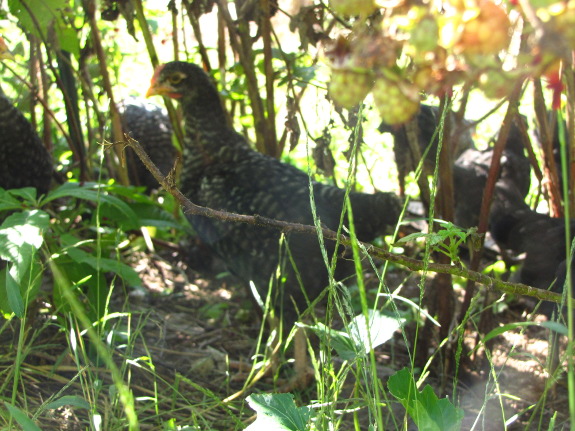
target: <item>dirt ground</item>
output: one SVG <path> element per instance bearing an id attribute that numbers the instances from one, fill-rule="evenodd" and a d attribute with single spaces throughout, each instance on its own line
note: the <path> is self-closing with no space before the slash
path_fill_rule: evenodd
<path id="1" fill-rule="evenodd" d="M 111 311 L 131 312 L 130 318 L 120 319 L 116 332 L 129 331 L 134 342 L 128 352 L 125 347 L 117 346 L 117 357 L 146 358 L 142 361 L 153 366 L 131 367 L 131 385 L 136 397 L 155 397 L 159 411 L 150 403 L 150 419 L 139 413 L 143 429 L 158 429 L 157 415 L 162 416 L 163 409 L 177 419 L 177 424 L 194 423 L 191 418 L 202 415 L 214 430 L 232 429 L 230 416 L 239 417 L 247 425 L 253 418 L 253 412 L 236 399 L 225 405 L 220 401 L 236 397 L 240 400 L 253 392 L 276 391 L 289 376 L 290 367 L 279 370 L 279 381 L 265 375 L 251 387 L 244 388 L 252 367 L 261 319 L 247 291 L 218 265 L 212 266 L 208 276 L 201 276 L 184 261 L 200 267 L 197 256 L 191 260 L 173 251 L 161 250 L 157 253 L 139 253 L 132 256 L 133 265 L 141 275 L 144 287 L 115 292 Z M 489 363 L 482 348 L 474 356 L 467 353 L 476 345 L 477 333 L 467 330 L 456 396 L 465 413 L 462 430 L 546 429 L 551 415 L 557 411 L 556 429 L 568 429 L 567 384 L 564 374 L 548 394 L 543 411 L 534 411 L 530 406 L 541 398 L 549 377 L 545 367 L 549 349 L 549 330 L 533 326 L 520 331 L 507 332 L 497 338 L 491 347 Z M 30 402 L 32 411 L 54 394 L 82 394 L 77 373 L 63 333 L 41 319 L 51 319 L 49 310 L 42 311 L 40 305 L 40 319 L 32 325 L 43 328 L 24 362 L 22 380 Z M 394 339 L 377 348 L 378 373 L 384 380 L 410 362 L 404 336 L 398 332 Z M 77 411 L 64 407 L 42 413 L 38 419 L 44 429 L 86 429 L 86 417 Z M 531 316 L 518 301 L 511 301 L 499 313 L 489 312 L 492 326 L 529 319 L 546 320 L 541 316 Z M 432 363 L 428 380 L 438 395 L 453 395 L 453 374 L 443 375 L 439 355 Z M 5 373 L 13 356 L 18 324 L 14 321 L 10 324 L 13 331 L 4 331 L 0 339 L 1 368 Z M 296 393 L 296 402 L 308 402 L 316 397 L 314 383 Z M 394 268 L 388 275 L 389 288 L 393 288 L 406 278 L 407 272 Z M 412 277 L 403 292 L 407 296 L 418 296 L 417 277 Z M 403 417 L 402 408 L 397 403 L 389 409 L 400 423 Z M 409 343 L 413 343 L 415 322 L 405 327 Z M 348 426 L 344 425 L 339 429 L 353 429 L 351 414 Z M 344 396 L 352 396 L 352 382 Z M 464 291 L 456 289 L 457 296 L 461 299 Z M 111 378 L 104 371 L 103 380 Z M 508 428 L 503 423 L 503 414 Z"/>

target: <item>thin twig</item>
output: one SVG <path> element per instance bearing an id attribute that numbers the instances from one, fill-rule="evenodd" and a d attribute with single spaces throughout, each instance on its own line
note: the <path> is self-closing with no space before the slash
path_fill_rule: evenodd
<path id="1" fill-rule="evenodd" d="M 175 170 L 175 166 L 165 178 L 137 141 L 126 135 L 126 140 L 113 145 L 121 145 L 132 148 L 157 181 L 172 195 L 183 208 L 186 214 L 208 217 L 224 221 L 242 223 L 276 229 L 286 233 L 295 232 L 317 236 L 317 232 L 314 226 L 276 220 L 256 215 L 244 215 L 220 211 L 196 205 L 183 195 L 174 183 L 172 174 Z M 394 254 L 370 244 L 362 244 L 370 256 L 400 265 L 412 271 L 428 271 L 439 273 L 450 274 L 471 280 L 484 285 L 489 290 L 494 289 L 507 293 L 531 296 L 540 300 L 545 300 L 560 303 L 562 296 L 557 293 L 532 287 L 524 284 L 507 282 L 493 278 L 481 273 L 453 265 L 442 264 L 421 261 L 407 256 Z M 322 228 L 323 236 L 327 239 L 340 242 L 343 246 L 351 246 L 351 239 L 342 234 L 338 237 L 337 233 L 326 228 Z"/>

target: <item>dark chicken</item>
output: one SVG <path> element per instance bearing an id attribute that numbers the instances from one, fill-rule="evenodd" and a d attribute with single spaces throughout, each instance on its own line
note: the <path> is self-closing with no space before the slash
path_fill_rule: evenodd
<path id="1" fill-rule="evenodd" d="M 523 138 L 520 123 L 525 121 L 523 117 L 517 116 L 512 123 L 501 162 L 500 175 L 496 183 L 489 218 L 489 232 L 501 249 L 516 255 L 525 253 L 525 258 L 519 272 L 519 282 L 542 289 L 550 288 L 566 259 L 565 248 L 565 223 L 563 219 L 553 218 L 532 210 L 525 202 L 530 183 L 530 163 L 524 152 Z M 493 151 L 490 149 L 485 151 L 468 150 L 462 154 L 456 162 L 454 168 L 455 199 L 456 207 L 456 223 L 463 227 L 477 226 L 483 191 L 486 184 Z M 547 303 L 540 310 L 545 314 L 554 307 Z M 570 222 L 571 236 L 575 235 L 575 219 Z M 561 291 L 563 283 L 555 285 L 554 290 Z"/>
<path id="2" fill-rule="evenodd" d="M 490 148 L 484 151 L 469 149 L 463 152 L 456 160 L 453 168 L 455 213 L 455 223 L 461 227 L 468 228 L 478 225 L 483 193 L 487 180 L 494 149 Z M 515 190 L 521 203 L 527 195 L 530 185 L 530 162 L 525 154 L 521 122 L 525 125 L 525 119 L 519 115 L 512 121 L 502 157 L 498 185 Z M 493 203 L 493 209 L 505 204 L 505 196 L 496 194 Z"/>
<path id="3" fill-rule="evenodd" d="M 525 258 L 519 274 L 519 281 L 538 288 L 547 289 L 555 279 L 561 264 L 566 258 L 566 237 L 565 220 L 560 218 L 553 218 L 547 215 L 531 210 L 514 188 L 499 182 L 496 189 L 493 206 L 490 215 L 490 231 L 493 237 L 502 249 L 510 250 L 517 254 L 525 253 Z M 575 234 L 575 220 L 569 221 L 571 240 Z"/>
<path id="4" fill-rule="evenodd" d="M 307 175 L 294 167 L 252 150 L 244 137 L 227 126 L 225 114 L 217 90 L 206 73 L 193 63 L 172 62 L 157 68 L 147 95 L 161 94 L 180 100 L 184 112 L 186 133 L 181 183 L 182 192 L 194 203 L 207 207 L 243 214 L 258 215 L 285 221 L 314 225 L 310 201 L 310 183 Z M 282 279 L 275 305 L 282 308 L 290 323 L 296 316 L 295 311 L 306 309 L 307 297 L 313 300 L 328 284 L 328 276 L 317 237 L 292 233 L 287 235 L 286 246 L 280 245 L 280 231 L 244 224 L 236 224 L 198 216 L 189 217 L 199 236 L 221 256 L 230 270 L 245 282 L 253 281 L 261 296 L 265 297 L 279 265 L 282 270 Z M 384 233 L 397 223 L 401 207 L 399 199 L 392 193 L 377 193 L 373 195 L 350 193 L 357 236 L 366 242 Z M 317 214 L 323 226 L 337 230 L 344 200 L 344 190 L 314 182 L 311 186 Z M 336 279 L 341 279 L 354 272 L 347 260 L 339 259 L 335 275 Z M 328 255 L 334 254 L 335 246 L 328 242 L 326 246 Z"/>
<path id="5" fill-rule="evenodd" d="M 32 125 L 12 103 L 0 88 L 0 187 L 7 189 L 33 187 L 37 189 L 39 195 L 47 193 L 49 189 L 52 176 L 52 159 Z M 12 58 L 3 40 L 0 36 L 0 59 Z"/>
<path id="6" fill-rule="evenodd" d="M 123 130 L 139 143 L 164 176 L 168 174 L 174 164 L 176 156 L 176 150 L 172 143 L 172 128 L 169 118 L 158 106 L 133 98 L 129 98 L 122 101 L 118 107 L 121 115 Z M 126 148 L 126 156 L 130 183 L 136 185 L 143 185 L 149 190 L 158 188 L 159 184 L 142 162 L 138 159 L 130 148 Z"/>

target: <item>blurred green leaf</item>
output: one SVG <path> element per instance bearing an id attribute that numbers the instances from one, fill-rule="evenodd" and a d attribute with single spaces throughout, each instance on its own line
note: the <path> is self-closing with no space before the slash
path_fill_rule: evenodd
<path id="1" fill-rule="evenodd" d="M 67 396 L 63 396 L 43 406 L 44 409 L 55 409 L 59 408 L 63 406 L 70 406 L 77 407 L 89 410 L 91 409 L 91 405 L 83 398 L 79 396 L 73 396 L 69 395 Z"/>
<path id="2" fill-rule="evenodd" d="M 293 395 L 289 393 L 281 394 L 256 394 L 250 395 L 247 399 L 249 406 L 258 413 L 256 421 L 246 428 L 246 431 L 304 431 L 309 430 L 309 424 L 313 411 L 308 407 L 297 407 L 293 400 Z"/>
<path id="3" fill-rule="evenodd" d="M 41 431 L 41 429 L 28 417 L 26 413 L 17 407 L 16 407 L 6 402 L 4 404 L 10 414 L 18 423 L 23 429 L 25 431 Z"/>
<path id="4" fill-rule="evenodd" d="M 85 251 L 80 248 L 84 241 L 80 240 L 72 235 L 67 234 L 61 236 L 61 242 L 67 255 L 77 263 L 86 264 L 95 269 L 106 272 L 113 272 L 122 278 L 125 282 L 131 286 L 140 286 L 142 282 L 134 269 L 118 260 L 108 258 L 100 257 Z"/>
<path id="5" fill-rule="evenodd" d="M 20 291 L 20 287 L 11 275 L 9 270 L 5 270 L 6 284 L 6 292 L 8 304 L 11 310 L 17 317 L 22 318 L 24 315 L 25 308 L 24 307 L 24 302 Z"/>

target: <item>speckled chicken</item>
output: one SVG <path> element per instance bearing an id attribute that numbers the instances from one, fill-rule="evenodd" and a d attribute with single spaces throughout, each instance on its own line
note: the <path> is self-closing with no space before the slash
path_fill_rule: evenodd
<path id="1" fill-rule="evenodd" d="M 216 88 L 206 73 L 193 63 L 171 62 L 156 69 L 148 95 L 161 94 L 177 99 L 181 102 L 185 120 L 185 143 L 181 182 L 182 192 L 195 203 L 207 207 L 243 214 L 258 215 L 280 220 L 313 225 L 313 218 L 310 203 L 310 183 L 307 175 L 293 166 L 259 153 L 250 148 L 245 138 L 226 125 L 226 117 Z M 315 236 L 291 233 L 287 237 L 287 247 L 280 246 L 280 231 L 244 224 L 235 224 L 205 217 L 191 216 L 191 221 L 199 236 L 222 257 L 230 271 L 246 282 L 253 281 L 260 295 L 264 298 L 279 265 L 282 269 L 281 288 L 276 290 L 275 306 L 281 306 L 289 321 L 296 318 L 295 309 L 306 309 L 306 297 L 313 299 L 328 285 L 328 277 L 318 240 Z M 351 193 L 350 198 L 354 215 L 356 233 L 361 240 L 371 240 L 387 231 L 397 223 L 401 207 L 398 197 L 391 193 Z M 344 191 L 335 187 L 313 182 L 311 187 L 318 216 L 322 225 L 335 230 L 338 226 L 344 198 Z M 341 258 L 336 269 L 336 280 L 353 273 L 350 263 Z M 334 253 L 335 245 L 329 242 L 325 245 L 329 254 Z M 296 271 L 290 262 L 295 263 Z"/>
<path id="2" fill-rule="evenodd" d="M 163 174 L 167 175 L 173 166 L 176 156 L 176 150 L 172 142 L 172 127 L 168 117 L 161 108 L 156 105 L 134 98 L 127 98 L 120 103 L 118 107 L 121 115 L 123 130 L 133 138 L 138 141 L 151 159 Z M 134 153 L 132 149 L 126 148 L 126 158 L 130 183 L 136 185 L 142 185 L 151 190 L 159 187 L 158 182 Z"/>
<path id="3" fill-rule="evenodd" d="M 420 155 L 422 158 L 429 145 L 428 153 L 425 158 L 424 167 L 425 174 L 429 175 L 433 174 L 436 160 L 438 143 L 438 129 L 440 121 L 440 112 L 439 107 L 422 104 L 416 117 Z M 378 128 L 381 133 L 392 133 L 394 140 L 393 148 L 397 169 L 400 192 L 404 194 L 405 186 L 405 178 L 410 172 L 415 171 L 419 163 L 411 153 L 405 126 L 392 126 L 382 122 Z M 458 123 L 453 112 L 449 112 L 447 116 L 451 132 L 450 142 L 453 147 L 453 157 L 457 158 L 464 150 L 474 148 L 472 136 L 472 125 L 466 121 Z"/>
<path id="4" fill-rule="evenodd" d="M 0 87 L 0 187 L 7 189 L 30 187 L 35 187 L 40 195 L 48 192 L 52 176 L 52 159 L 32 125 L 25 117 L 12 103 Z M 12 58 L 3 39 L 0 36 L 0 59 Z"/>

